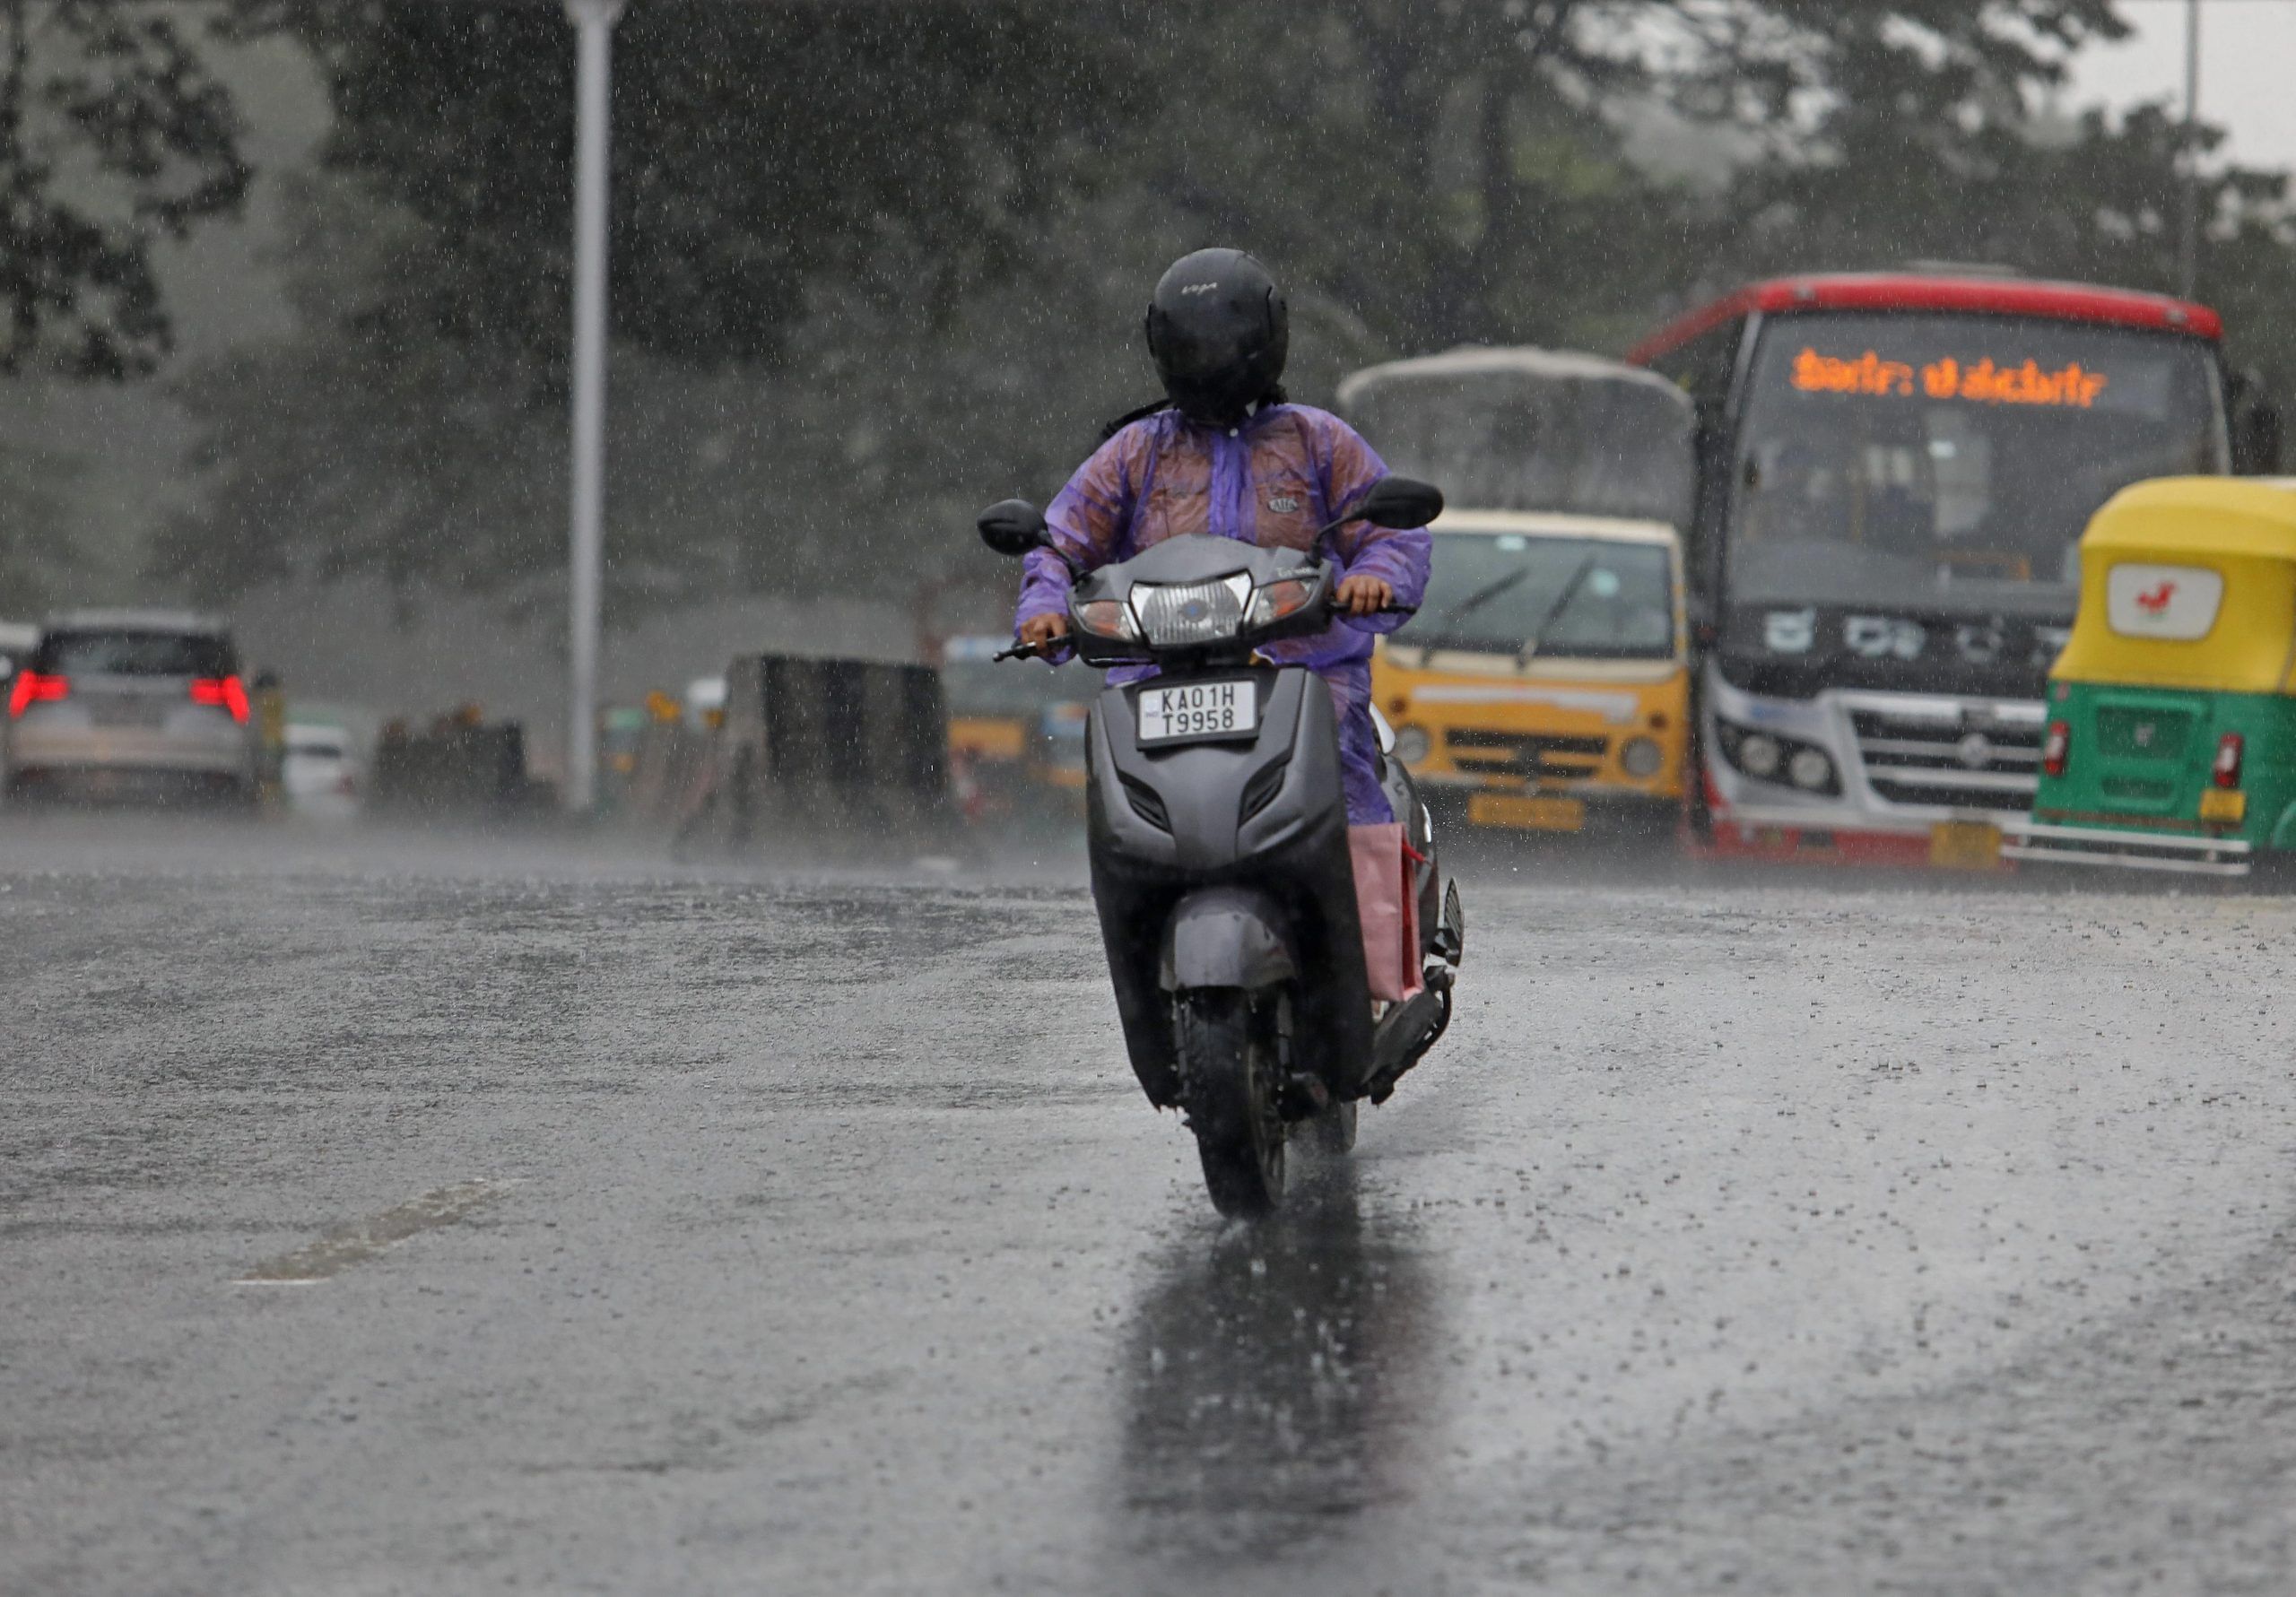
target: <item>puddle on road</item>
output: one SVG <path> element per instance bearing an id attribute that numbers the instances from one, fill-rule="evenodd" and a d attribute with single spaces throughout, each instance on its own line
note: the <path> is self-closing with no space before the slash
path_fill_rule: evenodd
<path id="1" fill-rule="evenodd" d="M 327 1280 L 345 1269 L 377 1256 L 396 1245 L 421 1232 L 450 1225 L 504 1192 L 501 1185 L 475 1179 L 436 1189 L 384 1211 L 329 1232 L 316 1242 L 260 1263 L 238 1280 L 238 1284 L 308 1284 Z"/>

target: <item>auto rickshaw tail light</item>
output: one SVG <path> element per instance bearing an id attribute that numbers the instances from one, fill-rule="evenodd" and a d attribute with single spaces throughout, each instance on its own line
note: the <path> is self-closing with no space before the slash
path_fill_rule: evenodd
<path id="1" fill-rule="evenodd" d="M 2067 721 L 2057 720 L 2049 723 L 2047 727 L 2042 749 L 2042 765 L 2045 774 L 2052 777 L 2062 776 L 2066 769 L 2069 754 L 2070 729 Z"/>
<path id="2" fill-rule="evenodd" d="M 2220 789 L 2235 789 L 2240 785 L 2244 752 L 2244 737 L 2239 732 L 2224 733 L 2220 739 L 2212 772 L 2213 785 Z"/>

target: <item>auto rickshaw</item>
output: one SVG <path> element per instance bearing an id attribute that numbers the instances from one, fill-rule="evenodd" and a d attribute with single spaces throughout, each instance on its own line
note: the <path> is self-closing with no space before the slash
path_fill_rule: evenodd
<path id="1" fill-rule="evenodd" d="M 1394 726 L 1396 750 L 1431 804 L 1448 800 L 1474 825 L 1550 832 L 1669 829 L 1679 817 L 1692 721 L 1682 528 L 1689 519 L 1695 473 L 1693 406 L 1675 386 L 1655 374 L 1586 353 L 1525 348 L 1472 348 L 1366 369 L 1340 386 L 1340 406 L 1394 469 L 1444 483 L 1451 508 L 1433 525 L 1432 576 L 1418 614 L 1379 645 L 1373 668 L 1373 701 Z"/>
<path id="2" fill-rule="evenodd" d="M 2004 857 L 2033 864 L 2105 866 L 2225 877 L 2248 876 L 2260 861 L 2296 847 L 2296 480 L 2179 476 L 2140 482 L 2120 491 L 2094 515 L 2080 542 L 2081 592 L 2075 626 L 2049 677 L 2039 782 L 2031 817 L 2005 826 Z"/>

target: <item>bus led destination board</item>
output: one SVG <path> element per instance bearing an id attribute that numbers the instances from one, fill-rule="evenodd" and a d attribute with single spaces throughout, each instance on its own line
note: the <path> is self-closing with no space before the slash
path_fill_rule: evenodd
<path id="1" fill-rule="evenodd" d="M 1871 349 L 1854 358 L 1827 356 L 1805 345 L 1791 364 L 1791 383 L 1797 391 L 1872 396 L 1914 396 L 1917 393 L 1936 400 L 1956 399 L 1994 404 L 2090 409 L 2109 384 L 2109 376 L 2074 360 L 2050 371 L 2029 357 L 2020 364 L 1998 363 L 1989 356 L 1968 363 L 1949 356 L 1919 364 L 1883 358 Z"/>

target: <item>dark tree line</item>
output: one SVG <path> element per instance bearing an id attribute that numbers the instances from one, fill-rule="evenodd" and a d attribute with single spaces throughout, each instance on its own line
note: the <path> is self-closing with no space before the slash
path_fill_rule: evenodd
<path id="1" fill-rule="evenodd" d="M 623 604 L 752 588 L 874 585 L 939 566 L 966 506 L 1013 488 L 1045 493 L 1106 416 L 1146 396 L 1137 308 L 1164 259 L 1214 239 L 1256 249 L 1284 275 L 1296 304 L 1295 389 L 1311 399 L 1362 361 L 1472 340 L 1616 346 L 1691 297 L 1761 271 L 1954 258 L 2161 289 L 2173 284 L 2179 128 L 2159 110 L 2055 125 L 2042 111 L 2066 54 L 2126 32 L 2109 0 L 1069 0 L 839 4 L 822 0 L 633 0 L 615 39 L 613 592 Z M 236 0 L 235 30 L 293 37 L 317 60 L 336 111 L 321 179 L 305 195 L 304 338 L 189 377 L 183 389 L 204 427 L 207 498 L 159 551 L 162 569 L 216 594 L 264 576 L 376 574 L 412 594 L 428 580 L 541 600 L 559 563 L 573 39 L 557 4 Z M 2296 378 L 2295 297 L 2280 176 L 2213 169 L 2201 292 L 2227 311 L 2248 360 Z M 1635 153 L 1655 127 L 1718 152 L 1705 178 L 1667 177 Z"/>

